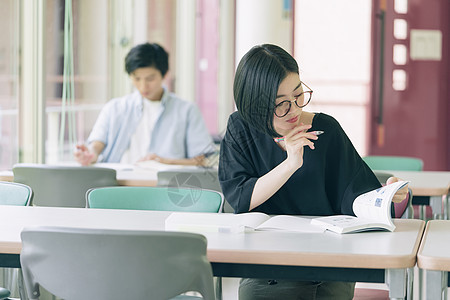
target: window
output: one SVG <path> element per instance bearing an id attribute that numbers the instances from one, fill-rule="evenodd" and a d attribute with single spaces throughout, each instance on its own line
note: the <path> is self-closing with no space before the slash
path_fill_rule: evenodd
<path id="1" fill-rule="evenodd" d="M 75 141 L 85 142 L 103 105 L 112 98 L 122 96 L 132 91 L 132 85 L 124 69 L 124 57 L 134 45 L 148 41 L 160 43 L 169 52 L 170 70 L 165 82 L 170 90 L 191 101 L 197 101 L 202 111 L 213 105 L 219 95 L 228 102 L 220 105 L 227 108 L 221 121 L 223 128 L 232 109 L 230 84 L 234 67 L 230 61 L 233 57 L 233 42 L 230 37 L 222 51 L 229 55 L 219 63 L 227 68 L 216 79 L 227 91 L 201 98 L 198 88 L 205 86 L 198 81 L 188 93 L 193 97 L 186 97 L 182 88 L 197 71 L 196 59 L 204 59 L 199 51 L 195 35 L 181 41 L 185 31 L 180 34 L 177 26 L 193 25 L 195 34 L 201 32 L 194 27 L 202 25 L 196 17 L 197 10 L 214 14 L 219 11 L 218 0 L 211 6 L 208 1 L 189 1 L 189 8 L 193 13 L 187 24 L 180 22 L 181 16 L 187 17 L 183 6 L 188 2 L 177 0 L 141 0 L 127 1 L 107 0 L 72 0 L 73 38 L 74 104 L 64 107 L 62 102 L 64 61 L 64 25 L 66 0 L 29 1 L 25 6 L 21 0 L 2 0 L 0 4 L 0 23 L 7 35 L 0 43 L 0 169 L 10 169 L 16 162 L 31 162 L 54 163 L 72 161 Z M 227 3 L 229 17 L 226 22 L 234 21 L 234 9 Z M 217 124 L 211 122 L 210 132 L 217 132 Z M 186 60 L 186 49 L 191 49 L 192 59 Z M 194 69 L 186 68 L 193 59 Z M 228 22 L 224 27 L 234 31 Z M 217 30 L 207 34 L 217 35 Z M 206 42 L 208 36 L 201 36 Z M 69 115 L 74 117 L 72 123 Z M 61 133 L 64 138 L 60 141 Z"/>
<path id="2" fill-rule="evenodd" d="M 19 79 L 19 34 L 20 30 L 19 25 L 19 1 L 13 0 L 4 0 L 0 2 L 0 25 L 3 37 L 0 41 L 0 168 L 5 169 L 18 161 L 18 127 Z"/>

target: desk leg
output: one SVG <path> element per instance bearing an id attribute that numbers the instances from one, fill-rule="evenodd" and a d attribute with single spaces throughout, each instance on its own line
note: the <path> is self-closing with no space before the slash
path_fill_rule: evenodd
<path id="1" fill-rule="evenodd" d="M 430 206 L 432 210 L 433 218 L 434 219 L 442 219 L 444 216 L 446 212 L 445 205 L 446 207 L 446 202 L 442 196 L 431 196 L 429 202 L 430 200 Z"/>
<path id="2" fill-rule="evenodd" d="M 449 202 L 450 194 L 448 194 L 443 196 L 444 208 L 444 218 L 445 220 L 449 220 L 450 219 L 449 212 Z"/>
<path id="3" fill-rule="evenodd" d="M 426 282 L 426 299 L 439 299 L 439 300 L 443 299 L 447 299 L 447 292 L 448 272 L 443 271 L 425 270 Z"/>
<path id="4" fill-rule="evenodd" d="M 406 293 L 407 277 L 407 269 L 387 269 L 385 272 L 385 283 L 388 285 L 389 289 L 389 295 L 390 299 L 394 300 L 395 299 L 405 299 Z"/>
<path id="5" fill-rule="evenodd" d="M 419 205 L 419 219 L 422 220 L 426 221 L 427 220 L 426 217 L 426 205 Z"/>
<path id="6" fill-rule="evenodd" d="M 418 296 L 419 300 L 422 300 L 423 298 L 424 280 L 424 270 L 420 268 L 418 268 Z"/>
<path id="7" fill-rule="evenodd" d="M 414 267 L 407 269 L 407 284 L 406 299 L 408 300 L 412 300 L 413 292 L 414 273 Z"/>

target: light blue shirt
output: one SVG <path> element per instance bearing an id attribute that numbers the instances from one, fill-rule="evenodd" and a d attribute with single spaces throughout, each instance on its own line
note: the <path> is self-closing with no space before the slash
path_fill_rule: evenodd
<path id="1" fill-rule="evenodd" d="M 151 137 L 150 145 L 148 151 L 162 157 L 175 159 L 190 158 L 203 154 L 214 152 L 214 144 L 199 110 L 195 104 L 181 99 L 165 89 L 161 101 L 161 107 Z M 98 162 L 120 162 L 122 156 L 129 146 L 132 136 L 141 120 L 144 100 L 138 91 L 129 95 L 111 100 L 103 107 L 88 139 L 88 143 L 98 140 L 106 145 L 99 158 Z"/>

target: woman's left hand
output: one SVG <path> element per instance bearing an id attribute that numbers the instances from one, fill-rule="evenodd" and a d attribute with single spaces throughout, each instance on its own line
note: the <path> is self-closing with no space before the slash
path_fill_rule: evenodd
<path id="1" fill-rule="evenodd" d="M 405 200 L 406 196 L 408 192 L 408 185 L 405 185 L 403 188 L 397 191 L 392 200 L 395 203 L 399 203 Z M 396 177 L 391 177 L 386 181 L 386 185 L 388 185 L 399 181 L 402 180 Z"/>

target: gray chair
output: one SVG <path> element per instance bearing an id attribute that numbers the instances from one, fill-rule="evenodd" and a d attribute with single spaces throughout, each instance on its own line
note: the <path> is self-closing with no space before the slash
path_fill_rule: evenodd
<path id="1" fill-rule="evenodd" d="M 168 299 L 189 291 L 199 292 L 206 300 L 214 300 L 214 294 L 212 269 L 206 255 L 207 239 L 200 234 L 181 232 L 115 230 L 53 227 L 38 227 L 26 228 L 21 232 L 22 249 L 20 258 L 24 276 L 24 283 L 30 299 L 39 299 L 41 286 L 56 296 L 67 300 L 90 299 L 106 299 L 110 300 L 121 299 Z"/>
<path id="2" fill-rule="evenodd" d="M 33 191 L 33 199 L 31 204 L 37 206 L 72 207 L 85 207 L 85 193 L 92 187 L 117 186 L 116 171 L 113 169 L 97 167 L 60 166 L 40 164 L 17 164 L 13 166 L 14 181 L 25 184 L 31 187 Z"/>
<path id="3" fill-rule="evenodd" d="M 218 177 L 218 170 L 215 168 L 200 168 L 196 169 L 186 168 L 185 169 L 181 168 L 182 169 L 176 169 L 160 171 L 157 172 L 157 185 L 163 187 L 179 187 L 198 188 L 203 189 L 214 190 L 222 193 L 222 191 Z M 227 201 L 224 201 L 223 212 L 229 212 L 233 213 L 234 211 Z"/>

